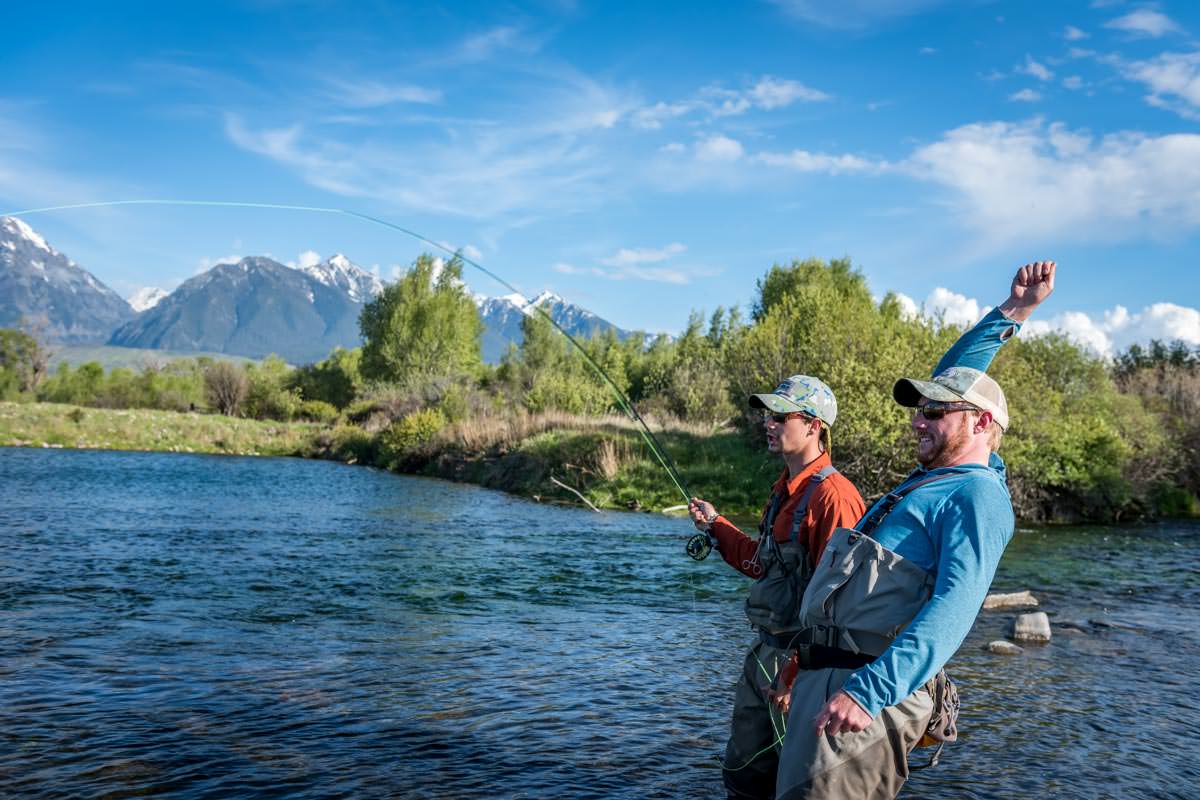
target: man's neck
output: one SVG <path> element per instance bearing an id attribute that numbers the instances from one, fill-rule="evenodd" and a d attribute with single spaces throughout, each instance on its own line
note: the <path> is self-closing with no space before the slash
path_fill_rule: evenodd
<path id="1" fill-rule="evenodd" d="M 818 446 L 813 446 L 798 453 L 785 455 L 784 459 L 788 469 L 789 475 L 789 479 L 793 479 L 802 472 L 818 458 L 823 453 Z"/>

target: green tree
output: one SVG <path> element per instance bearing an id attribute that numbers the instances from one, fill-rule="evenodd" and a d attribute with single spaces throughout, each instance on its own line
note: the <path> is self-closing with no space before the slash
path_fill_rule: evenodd
<path id="1" fill-rule="evenodd" d="M 48 357 L 35 338 L 24 332 L 13 329 L 0 329 L 0 399 L 10 399 L 22 394 L 29 394 L 36 391 L 48 372 Z"/>
<path id="2" fill-rule="evenodd" d="M 305 401 L 322 401 L 340 409 L 345 408 L 359 396 L 363 389 L 363 381 L 360 369 L 362 351 L 359 347 L 349 350 L 337 346 L 324 361 L 296 368 L 291 375 L 290 385 L 299 391 Z"/>
<path id="3" fill-rule="evenodd" d="M 433 378 L 478 373 L 481 367 L 480 340 L 483 328 L 477 309 L 462 280 L 462 261 L 457 257 L 445 263 L 425 253 L 417 259 L 405 275 L 364 307 L 359 322 L 364 343 L 360 364 L 362 376 L 368 380 L 406 385 L 427 381 Z"/>

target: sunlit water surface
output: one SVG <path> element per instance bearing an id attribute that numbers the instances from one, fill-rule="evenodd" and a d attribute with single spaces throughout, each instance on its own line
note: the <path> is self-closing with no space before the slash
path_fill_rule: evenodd
<path id="1" fill-rule="evenodd" d="M 0 449 L 0 797 L 76 797 L 723 798 L 718 765 L 740 658 L 751 637 L 740 610 L 746 583 L 714 557 L 698 565 L 682 554 L 689 524 L 657 515 L 591 512 L 543 505 L 472 487 L 322 462 L 131 453 Z M 1145 528 L 1020 531 L 1002 562 L 996 590 L 1034 589 L 1055 621 L 1054 641 L 1015 657 L 990 656 L 981 645 L 1004 635 L 1013 613 L 986 612 L 950 666 L 963 694 L 962 739 L 946 751 L 940 767 L 913 777 L 903 797 L 986 798 L 1196 797 L 1199 793 L 1200 527 L 1167 525 Z"/>

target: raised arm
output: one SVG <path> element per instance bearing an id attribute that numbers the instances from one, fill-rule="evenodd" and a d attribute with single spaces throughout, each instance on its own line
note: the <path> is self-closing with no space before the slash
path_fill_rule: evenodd
<path id="1" fill-rule="evenodd" d="M 1056 265 L 1052 260 L 1027 264 L 1018 269 L 1011 284 L 1009 297 L 986 315 L 973 327 L 964 333 L 940 360 L 933 372 L 934 376 L 952 367 L 966 367 L 986 371 L 1001 346 L 1017 332 L 1020 326 L 1053 291 Z"/>

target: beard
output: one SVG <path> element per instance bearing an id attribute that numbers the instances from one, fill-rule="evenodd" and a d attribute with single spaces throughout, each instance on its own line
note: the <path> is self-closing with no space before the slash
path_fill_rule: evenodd
<path id="1" fill-rule="evenodd" d="M 958 425 L 951 431 L 943 436 L 930 436 L 930 447 L 923 451 L 918 443 L 917 456 L 918 462 L 927 469 L 933 469 L 953 464 L 961 453 L 968 448 L 971 438 L 971 428 L 975 417 L 969 412 L 962 412 L 954 415 L 959 418 Z"/>

